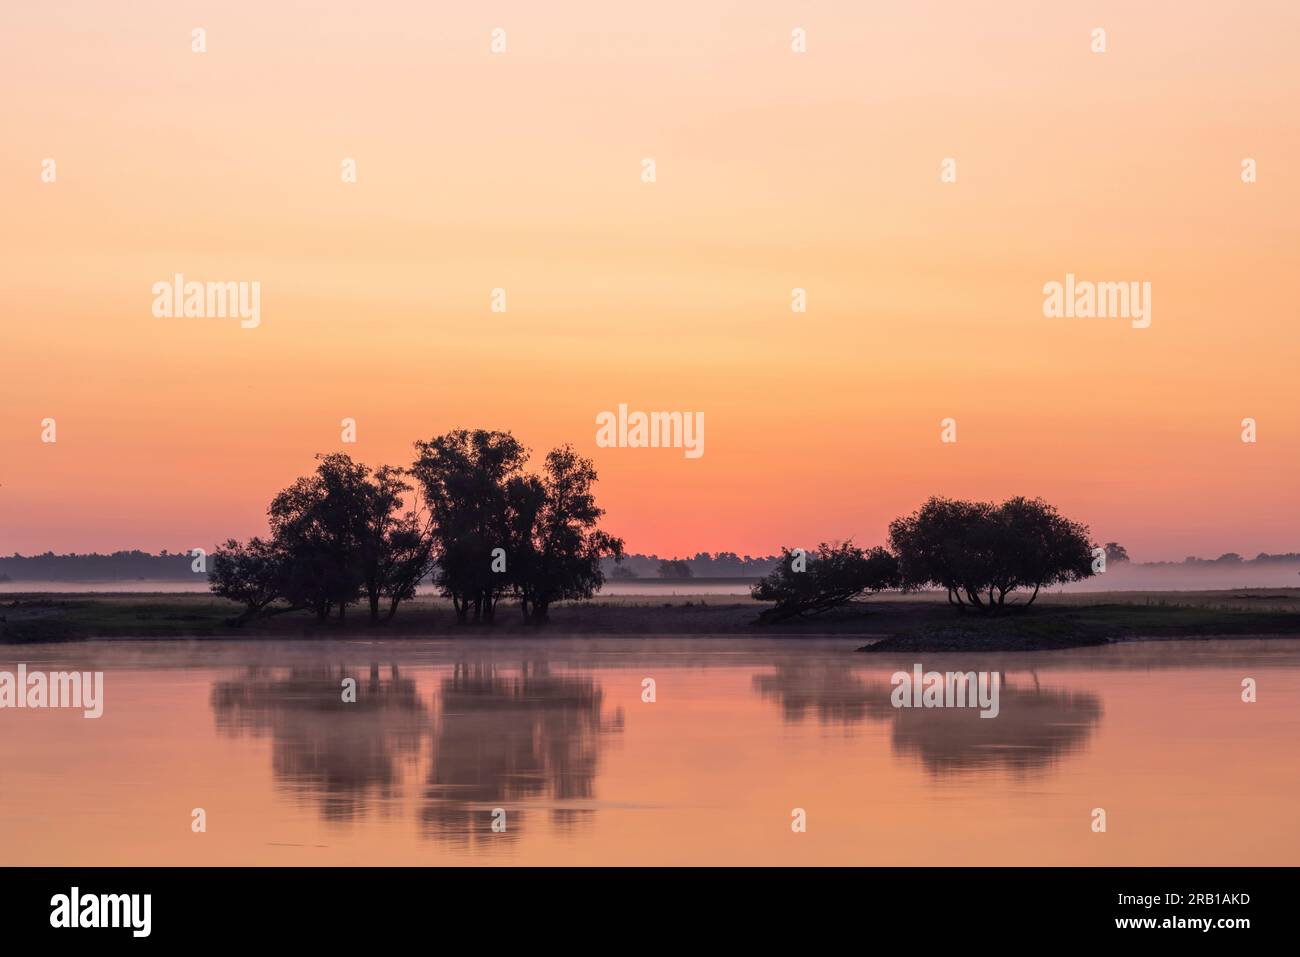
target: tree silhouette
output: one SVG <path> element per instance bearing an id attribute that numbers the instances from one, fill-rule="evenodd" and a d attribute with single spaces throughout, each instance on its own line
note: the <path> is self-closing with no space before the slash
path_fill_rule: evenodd
<path id="1" fill-rule="evenodd" d="M 214 552 L 209 587 L 217 596 L 246 605 L 246 610 L 237 620 L 241 622 L 261 613 L 282 596 L 285 558 L 273 543 L 254 536 L 246 545 L 232 539 L 228 540 Z"/>
<path id="2" fill-rule="evenodd" d="M 508 432 L 478 430 L 457 430 L 416 445 L 418 456 L 410 472 L 420 484 L 432 516 L 438 566 L 438 584 L 443 594 L 451 598 L 459 622 L 467 621 L 472 610 L 474 622 L 493 620 L 496 604 L 510 585 L 507 575 L 493 570 L 493 549 L 504 548 L 511 536 L 506 490 L 511 480 L 520 477 L 529 451 Z"/>
<path id="3" fill-rule="evenodd" d="M 363 489 L 362 502 L 364 508 L 360 543 L 363 591 L 368 599 L 371 621 L 379 621 L 381 600 L 388 599 L 389 605 L 386 617 L 391 618 L 401 601 L 414 597 L 418 585 L 431 568 L 432 537 L 415 508 L 402 513 L 405 497 L 413 487 L 403 479 L 404 470 L 385 465 L 375 472 Z"/>
<path id="4" fill-rule="evenodd" d="M 751 593 L 755 600 L 775 602 L 775 606 L 760 613 L 759 622 L 781 621 L 793 617 L 819 614 L 846 603 L 862 595 L 898 586 L 898 567 L 895 558 L 883 548 L 877 547 L 867 551 L 847 542 L 834 546 L 822 543 L 815 554 L 797 559 L 792 549 L 783 549 L 783 559 L 772 573 L 753 586 Z"/>
<path id="5" fill-rule="evenodd" d="M 549 607 L 554 601 L 590 598 L 605 581 L 600 562 L 607 554 L 621 560 L 624 543 L 595 527 L 604 512 L 596 505 L 592 488 L 597 478 L 593 463 L 566 445 L 547 454 L 543 475 L 513 478 L 508 489 L 512 569 L 510 578 L 521 604 L 525 622 L 541 623 L 547 620 Z"/>
<path id="6" fill-rule="evenodd" d="M 1007 595 L 1019 588 L 1034 588 L 1026 606 L 1032 604 L 1042 586 L 1082 579 L 1092 575 L 1092 556 L 1087 527 L 1067 520 L 1042 499 L 1013 498 L 997 506 L 990 503 L 954 501 L 933 497 L 916 512 L 890 524 L 890 545 L 898 558 L 902 584 L 906 587 L 938 586 L 947 589 L 949 603 L 988 609 L 1004 608 Z"/>
<path id="7" fill-rule="evenodd" d="M 401 512 L 404 494 L 411 490 L 400 470 L 386 465 L 375 472 L 342 453 L 319 456 L 315 473 L 302 477 L 274 497 L 268 510 L 271 540 L 253 538 L 245 546 L 231 539 L 215 553 L 209 588 L 215 593 L 247 605 L 242 620 L 263 612 L 279 599 L 291 609 L 310 609 L 322 620 L 336 608 L 341 619 L 348 605 L 367 595 L 372 621 L 380 620 L 380 599 L 388 599 L 390 617 L 401 600 L 411 597 L 430 566 L 431 541 L 415 511 Z"/>

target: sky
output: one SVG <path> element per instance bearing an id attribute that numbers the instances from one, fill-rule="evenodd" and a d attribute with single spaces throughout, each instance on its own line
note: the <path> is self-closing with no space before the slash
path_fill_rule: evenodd
<path id="1" fill-rule="evenodd" d="M 881 543 L 889 522 L 935 494 L 988 500 L 1039 495 L 1141 560 L 1300 550 L 1297 296 L 1300 62 L 1293 57 L 1300 10 L 1294 3 L 835 2 L 676 0 L 633 6 L 581 1 L 550 4 L 313 3 L 73 2 L 0 8 L 0 553 L 202 547 L 263 532 L 269 498 L 332 450 L 372 463 L 409 464 L 413 442 L 459 427 L 509 429 L 540 457 L 564 442 L 595 459 L 606 526 L 636 552 L 765 554 L 826 539 Z M 704 414 L 705 451 L 598 446 L 596 416 L 619 407 Z M 1151 283 L 1149 328 L 1118 317 L 1044 317 L 1044 284 L 1080 280 Z M 260 283 L 260 320 L 154 315 L 154 283 L 186 280 Z M 1256 420 L 1256 442 L 1242 442 L 1242 419 Z M 342 441 L 342 419 L 356 420 L 356 442 Z M 806 290 L 806 312 L 791 310 L 794 288 Z M 506 312 L 492 311 L 493 289 L 505 289 Z"/>

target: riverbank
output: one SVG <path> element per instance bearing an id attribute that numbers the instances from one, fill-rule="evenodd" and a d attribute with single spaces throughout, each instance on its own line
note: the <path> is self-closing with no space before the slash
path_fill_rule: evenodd
<path id="1" fill-rule="evenodd" d="M 221 638 L 317 639 L 351 637 L 427 637 L 471 639 L 488 636 L 559 637 L 573 635 L 637 636 L 860 637 L 867 642 L 860 650 L 877 652 L 1020 651 L 1081 647 L 1137 638 L 1300 637 L 1300 589 L 1240 589 L 1202 592 L 1119 592 L 1104 594 L 1042 596 L 1032 608 L 994 616 L 952 609 L 941 595 L 885 595 L 813 618 L 759 626 L 756 619 L 765 604 L 730 595 L 685 597 L 624 596 L 561 604 L 552 609 L 552 622 L 541 627 L 523 624 L 516 605 L 500 605 L 493 625 L 458 625 L 448 601 L 428 596 L 402 605 L 394 619 L 372 626 L 364 608 L 352 607 L 345 618 L 322 621 L 297 611 L 234 626 L 240 607 L 205 594 L 13 594 L 0 603 L 0 642 L 14 644 L 102 639 Z"/>

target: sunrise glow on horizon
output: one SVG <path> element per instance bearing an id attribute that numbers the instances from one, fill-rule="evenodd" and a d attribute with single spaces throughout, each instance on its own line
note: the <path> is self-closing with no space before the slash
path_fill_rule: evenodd
<path id="1" fill-rule="evenodd" d="M 1300 128 L 1278 121 L 1300 92 L 1296 5 L 1273 1 L 1242 12 L 1174 3 L 959 6 L 829 3 L 799 13 L 808 53 L 792 56 L 786 4 L 670 1 L 630 12 L 587 1 L 558 10 L 507 1 L 484 13 L 400 2 L 300 15 L 252 4 L 147 3 L 128 20 L 88 2 L 0 12 L 0 78 L 20 95 L 0 99 L 5 334 L 0 352 L 0 553 L 185 549 L 263 533 L 268 500 L 332 450 L 371 464 L 409 465 L 415 442 L 457 428 L 508 429 L 541 458 L 565 442 L 596 462 L 605 528 L 635 552 L 775 554 L 782 545 L 883 540 L 889 521 L 936 495 L 995 500 L 1038 495 L 1142 561 L 1300 550 L 1297 272 Z M 1044 285 L 1067 278 L 1151 284 L 1149 328 L 1122 318 L 1044 317 Z M 154 315 L 154 285 L 179 275 L 199 281 L 260 283 L 260 322 Z M 702 414 L 705 449 L 603 447 L 597 418 L 620 408 Z M 1104 56 L 1088 49 L 1097 23 L 1108 32 Z M 488 47 L 496 26 L 509 36 L 504 56 Z M 191 52 L 191 29 L 206 29 L 206 53 Z M 806 289 L 807 312 L 791 311 L 792 289 Z M 342 419 L 356 420 L 356 443 L 341 441 Z M 41 442 L 45 419 L 57 421 L 57 442 Z M 1245 418 L 1257 422 L 1257 442 L 1241 441 Z M 1257 162 L 1258 181 L 1242 182 L 1245 158 Z M 44 159 L 57 161 L 57 180 L 42 180 Z M 951 417 L 958 441 L 940 441 Z"/>

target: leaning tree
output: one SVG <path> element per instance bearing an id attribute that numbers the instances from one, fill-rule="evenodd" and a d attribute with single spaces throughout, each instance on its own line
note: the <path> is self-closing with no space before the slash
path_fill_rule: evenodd
<path id="1" fill-rule="evenodd" d="M 820 614 L 869 593 L 898 586 L 897 560 L 887 551 L 879 546 L 865 551 L 849 542 L 836 545 L 820 544 L 816 552 L 810 555 L 799 550 L 783 549 L 783 557 L 775 569 L 751 588 L 754 600 L 774 602 L 773 607 L 760 612 L 759 621 L 765 623 Z"/>

